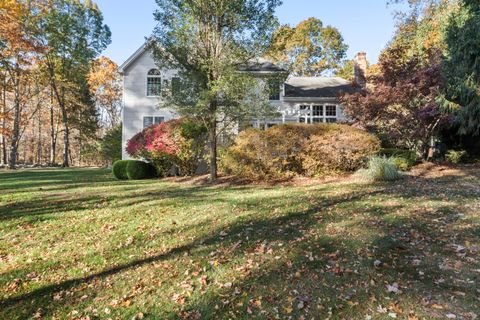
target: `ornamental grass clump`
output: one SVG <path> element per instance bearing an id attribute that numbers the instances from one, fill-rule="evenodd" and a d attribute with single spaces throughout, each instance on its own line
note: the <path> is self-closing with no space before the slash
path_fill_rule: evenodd
<path id="1" fill-rule="evenodd" d="M 357 172 L 364 179 L 370 181 L 394 181 L 400 179 L 402 176 L 397 167 L 398 159 L 392 157 L 378 156 L 374 156 L 369 158 L 368 164 L 366 169 L 362 169 Z"/>

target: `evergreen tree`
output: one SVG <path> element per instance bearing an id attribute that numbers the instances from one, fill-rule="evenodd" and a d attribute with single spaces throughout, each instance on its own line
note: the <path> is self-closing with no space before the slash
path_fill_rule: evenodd
<path id="1" fill-rule="evenodd" d="M 445 66 L 445 75 L 448 80 L 447 98 L 456 103 L 460 106 L 458 110 L 458 124 L 460 128 L 460 133 L 465 134 L 476 135 L 480 134 L 480 27 L 480 2 L 477 0 L 462 0 L 459 8 L 450 18 L 446 33 L 447 52 Z"/>

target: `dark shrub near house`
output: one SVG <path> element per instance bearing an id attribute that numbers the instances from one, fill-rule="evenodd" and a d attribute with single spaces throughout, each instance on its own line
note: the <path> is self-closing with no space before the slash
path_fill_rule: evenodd
<path id="1" fill-rule="evenodd" d="M 332 124 L 307 125 L 301 124 L 289 124 L 274 127 L 265 131 L 250 129 L 240 134 L 237 138 L 233 146 L 225 150 L 221 158 L 221 169 L 226 173 L 257 179 L 280 179 L 287 178 L 297 175 L 301 175 L 314 177 L 337 173 L 354 171 L 361 167 L 369 156 L 378 152 L 380 145 L 379 139 L 361 130 L 346 125 Z"/>
<path id="2" fill-rule="evenodd" d="M 156 176 L 156 170 L 154 166 L 148 163 L 142 161 L 132 160 L 127 162 L 126 171 L 128 179 L 133 180 L 139 180 L 155 178 Z"/>
<path id="3" fill-rule="evenodd" d="M 126 180 L 128 179 L 127 170 L 127 165 L 129 161 L 127 160 L 118 160 L 120 161 L 116 161 L 113 165 L 112 172 L 115 178 L 119 179 L 120 180 Z"/>

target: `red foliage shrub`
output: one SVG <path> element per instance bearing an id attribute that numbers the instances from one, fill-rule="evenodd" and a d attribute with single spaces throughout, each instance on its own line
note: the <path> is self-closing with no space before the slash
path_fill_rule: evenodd
<path id="1" fill-rule="evenodd" d="M 183 119 L 177 119 L 147 127 L 128 141 L 126 150 L 128 154 L 135 158 L 144 159 L 152 163 L 156 167 L 159 174 L 165 176 L 173 167 L 177 167 L 182 175 L 193 175 L 202 157 L 205 145 L 204 132 L 206 131 L 201 127 Z"/>

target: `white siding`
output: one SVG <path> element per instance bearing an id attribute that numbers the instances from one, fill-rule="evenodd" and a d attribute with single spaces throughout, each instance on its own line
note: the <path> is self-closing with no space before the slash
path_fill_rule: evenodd
<path id="1" fill-rule="evenodd" d="M 123 148 L 122 155 L 123 159 L 130 159 L 125 150 L 127 143 L 134 135 L 143 130 L 143 116 L 163 117 L 167 121 L 178 117 L 174 110 L 168 109 L 159 109 L 159 97 L 147 97 L 147 72 L 155 67 L 161 71 L 162 82 L 162 86 L 166 85 L 163 81 L 168 80 L 168 85 L 171 85 L 171 78 L 176 75 L 176 70 L 164 69 L 157 67 L 152 56 L 148 51 L 143 51 L 143 53 L 135 57 L 124 70 L 124 94 L 123 127 L 122 140 Z M 340 122 L 347 120 L 343 113 L 343 109 L 335 98 L 286 98 L 282 89 L 280 96 L 280 101 L 271 101 L 271 104 L 277 107 L 286 114 L 285 119 L 281 118 L 267 120 L 266 123 L 274 123 L 278 124 L 284 121 L 289 122 L 298 122 L 299 117 L 298 112 L 300 105 L 308 104 L 311 105 L 337 105 L 337 120 Z M 253 124 L 258 127 L 266 125 L 264 120 L 253 119 Z"/>
<path id="2" fill-rule="evenodd" d="M 132 138 L 135 134 L 143 130 L 143 116 L 157 116 L 164 117 L 166 122 L 167 121 L 178 117 L 173 109 L 161 109 L 158 107 L 159 103 L 159 98 L 155 97 L 147 97 L 147 74 L 149 70 L 156 68 L 160 70 L 162 74 L 162 87 L 164 80 L 168 80 L 170 86 L 172 76 L 176 74 L 175 70 L 170 70 L 159 68 L 156 66 L 152 56 L 147 50 L 142 55 L 135 60 L 124 72 L 124 99 L 122 143 L 123 147 L 122 156 L 123 159 L 130 159 L 125 150 L 128 140 Z"/>

